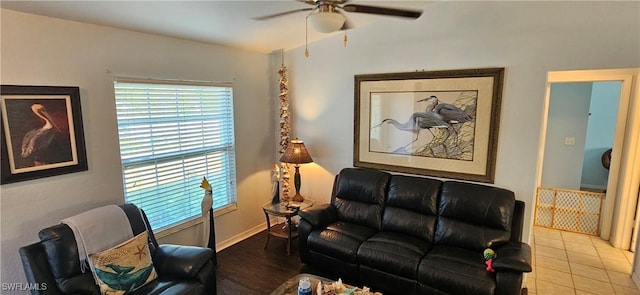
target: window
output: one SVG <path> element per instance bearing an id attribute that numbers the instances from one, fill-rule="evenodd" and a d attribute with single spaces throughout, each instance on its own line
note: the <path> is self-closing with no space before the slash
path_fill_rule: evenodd
<path id="1" fill-rule="evenodd" d="M 182 223 L 201 215 L 201 201 L 205 191 L 199 187 L 204 175 L 211 184 L 213 189 L 214 210 L 236 204 L 236 186 L 233 106 L 233 88 L 227 85 L 199 84 L 201 83 L 188 84 L 159 81 L 141 81 L 126 79 L 118 79 L 114 83 L 121 161 L 122 165 L 125 201 L 136 205 L 145 210 L 153 229 L 158 230 Z"/>

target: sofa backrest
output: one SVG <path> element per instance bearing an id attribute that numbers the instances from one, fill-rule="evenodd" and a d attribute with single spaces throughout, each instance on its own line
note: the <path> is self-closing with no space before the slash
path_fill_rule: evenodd
<path id="1" fill-rule="evenodd" d="M 381 229 L 383 208 L 387 191 L 388 182 L 391 175 L 387 173 L 375 170 L 369 169 L 345 168 L 337 175 L 335 180 L 331 199 L 331 203 L 336 207 L 339 220 L 345 221 L 370 227 L 379 230 Z"/>
<path id="2" fill-rule="evenodd" d="M 454 246 L 480 251 L 493 245 L 497 245 L 508 242 L 511 237 L 511 228 L 515 202 L 514 192 L 508 190 L 484 185 L 449 181 L 443 184 L 439 200 L 438 217 L 435 236 L 435 244 Z"/>
<path id="3" fill-rule="evenodd" d="M 78 250 L 73 231 L 65 224 L 61 223 L 41 230 L 39 233 L 40 242 L 39 243 L 44 251 L 47 265 L 39 268 L 50 270 L 52 279 L 56 282 L 56 289 L 61 291 L 64 294 L 100 294 L 99 288 L 96 284 L 91 271 L 88 266 L 83 273 L 80 264 Z M 143 232 L 149 227 L 145 214 L 133 204 L 124 204 L 120 206 L 128 217 L 134 236 Z M 152 231 L 149 229 L 149 248 L 152 254 L 158 246 Z M 47 279 L 33 277 L 39 282 L 48 281 Z M 40 267 L 35 265 L 31 267 Z"/>
<path id="4" fill-rule="evenodd" d="M 433 243 L 437 215 L 438 197 L 442 183 L 441 181 L 434 179 L 397 175 L 393 175 L 390 179 L 388 194 L 383 216 L 382 227 L 384 231 L 390 231 L 399 232 L 421 238 Z"/>
<path id="5" fill-rule="evenodd" d="M 39 237 L 43 246 L 51 272 L 59 290 L 64 294 L 100 294 L 99 288 L 96 284 L 91 271 L 88 267 L 83 273 L 81 269 L 76 242 L 72 231 L 66 224 L 59 224 L 44 229 L 39 232 Z"/>

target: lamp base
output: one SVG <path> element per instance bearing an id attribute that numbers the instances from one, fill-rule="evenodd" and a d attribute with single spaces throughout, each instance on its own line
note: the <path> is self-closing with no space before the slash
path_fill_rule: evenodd
<path id="1" fill-rule="evenodd" d="M 304 197 L 298 193 L 296 193 L 296 194 L 291 200 L 295 202 L 302 202 L 304 201 Z"/>

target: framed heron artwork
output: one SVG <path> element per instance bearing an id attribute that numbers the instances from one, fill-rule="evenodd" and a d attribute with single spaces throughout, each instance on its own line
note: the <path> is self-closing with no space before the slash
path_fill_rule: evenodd
<path id="1" fill-rule="evenodd" d="M 0 93 L 1 113 L 1 184 L 4 184 L 88 170 L 81 112 L 79 87 L 1 85 Z"/>
<path id="2" fill-rule="evenodd" d="M 355 76 L 355 104 L 354 166 L 447 178 L 493 183 L 497 148 L 504 68 L 484 68 L 440 71 L 422 71 L 401 73 L 365 74 Z"/>

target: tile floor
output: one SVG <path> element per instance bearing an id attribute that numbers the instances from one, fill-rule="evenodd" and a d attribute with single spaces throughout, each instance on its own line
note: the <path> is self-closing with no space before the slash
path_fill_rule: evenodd
<path id="1" fill-rule="evenodd" d="M 636 286 L 630 276 L 633 258 L 633 253 L 614 248 L 609 243 L 597 237 L 535 226 L 532 244 L 532 256 L 533 272 L 528 275 L 526 283 L 529 294 L 547 295 L 592 294 L 610 295 L 615 294 L 636 294 L 640 295 L 640 291 Z"/>

